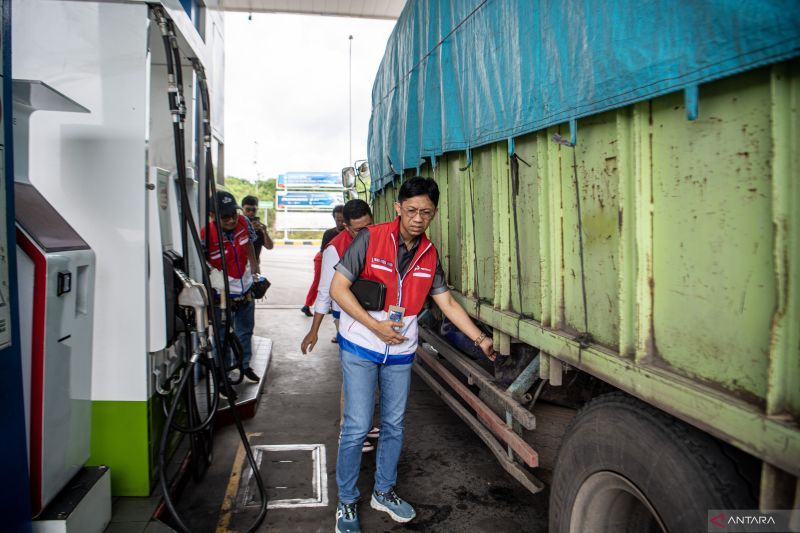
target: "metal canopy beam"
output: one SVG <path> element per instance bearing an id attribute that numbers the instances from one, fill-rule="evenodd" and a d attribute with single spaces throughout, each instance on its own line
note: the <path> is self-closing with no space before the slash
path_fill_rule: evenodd
<path id="1" fill-rule="evenodd" d="M 362 0 L 217 0 L 215 9 L 234 12 L 311 14 L 316 15 L 382 19 L 392 20 L 397 19 L 405 4 L 405 0 L 376 0 L 372 1 Z"/>

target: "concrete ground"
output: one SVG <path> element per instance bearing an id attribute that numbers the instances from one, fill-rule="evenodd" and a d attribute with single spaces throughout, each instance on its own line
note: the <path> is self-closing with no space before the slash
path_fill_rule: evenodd
<path id="1" fill-rule="evenodd" d="M 290 506 L 270 509 L 260 532 L 333 532 L 337 494 L 335 475 L 341 378 L 337 346 L 329 341 L 335 332 L 330 317 L 324 321 L 317 346 L 311 355 L 302 355 L 298 347 L 312 320 L 299 312 L 312 276 L 312 260 L 317 248 L 309 246 L 280 246 L 262 253 L 263 271 L 272 283 L 265 303 L 257 306 L 255 334 L 273 339 L 273 359 L 256 417 L 244 423 L 252 445 L 321 445 L 318 465 L 325 464 L 318 482 L 313 481 L 314 460 L 312 450 L 263 450 L 261 472 L 271 501 L 308 499 L 318 506 Z M 369 507 L 368 499 L 373 481 L 375 452 L 364 455 L 359 486 L 363 497 L 359 507 L 363 532 L 404 531 L 547 532 L 547 492 L 533 496 L 502 470 L 483 444 L 424 383 L 414 376 L 407 412 L 405 447 L 399 464 L 398 493 L 417 508 L 418 517 L 404 526 Z M 189 482 L 178 505 L 193 532 L 245 531 L 256 515 L 258 497 L 254 482 L 247 480 L 248 471 L 234 426 L 217 432 L 213 464 L 201 483 Z M 327 487 L 327 504 L 323 495 Z"/>

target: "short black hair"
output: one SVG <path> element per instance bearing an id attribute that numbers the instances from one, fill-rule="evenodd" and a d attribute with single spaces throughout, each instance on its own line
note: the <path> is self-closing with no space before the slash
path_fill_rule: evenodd
<path id="1" fill-rule="evenodd" d="M 333 218 L 335 219 L 337 213 L 342 213 L 343 215 L 344 206 L 342 205 L 338 205 L 333 208 L 332 213 Z"/>
<path id="2" fill-rule="evenodd" d="M 423 195 L 427 195 L 435 206 L 438 206 L 439 192 L 437 183 L 431 178 L 416 176 L 409 179 L 403 183 L 399 190 L 398 197 L 398 202 L 401 203 L 407 199 Z"/>
<path id="3" fill-rule="evenodd" d="M 363 200 L 359 199 L 354 199 L 347 202 L 343 207 L 343 214 L 344 220 L 347 224 L 352 220 L 361 218 L 367 215 L 372 216 L 372 213 L 369 204 Z"/>
<path id="4" fill-rule="evenodd" d="M 242 206 L 247 205 L 259 206 L 258 205 L 258 198 L 252 195 L 247 195 L 242 199 L 241 204 Z"/>

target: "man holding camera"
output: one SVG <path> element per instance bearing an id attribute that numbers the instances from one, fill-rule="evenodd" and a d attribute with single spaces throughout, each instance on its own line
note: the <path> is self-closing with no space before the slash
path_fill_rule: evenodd
<path id="1" fill-rule="evenodd" d="M 340 533 L 361 533 L 356 506 L 360 493 L 356 487 L 361 461 L 361 445 L 372 423 L 375 387 L 380 384 L 381 429 L 376 464 L 375 484 L 370 503 L 373 508 L 386 512 L 397 522 L 409 522 L 416 514 L 412 506 L 396 494 L 397 465 L 402 447 L 405 411 L 411 379 L 411 368 L 418 341 L 417 317 L 429 295 L 442 312 L 493 361 L 494 355 L 492 339 L 483 334 L 449 292 L 436 249 L 424 234 L 436 213 L 439 195 L 437 183 L 430 178 L 414 177 L 402 184 L 394 205 L 397 216 L 393 221 L 368 227 L 359 233 L 344 253 L 331 284 L 331 295 L 341 308 L 339 342 L 345 393 L 344 422 L 340 435 L 336 474 L 339 494 L 336 529 Z M 351 289 L 358 280 L 360 301 Z M 377 297 L 385 288 L 384 302 Z"/>
<path id="2" fill-rule="evenodd" d="M 255 231 L 256 237 L 253 243 L 256 258 L 256 262 L 260 265 L 260 255 L 262 248 L 269 250 L 273 249 L 274 244 L 268 233 L 266 225 L 261 222 L 258 216 L 258 198 L 251 195 L 246 195 L 242 200 L 242 210 Z"/>

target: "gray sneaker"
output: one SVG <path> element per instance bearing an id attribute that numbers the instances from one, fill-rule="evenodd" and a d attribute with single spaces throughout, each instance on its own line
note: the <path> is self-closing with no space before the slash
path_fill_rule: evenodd
<path id="1" fill-rule="evenodd" d="M 346 504 L 339 502 L 337 506 L 336 519 L 336 533 L 359 533 L 361 532 L 359 520 L 357 514 L 356 503 Z"/>
<path id="2" fill-rule="evenodd" d="M 388 513 L 394 521 L 402 523 L 408 522 L 413 519 L 416 515 L 414 508 L 407 502 L 402 499 L 395 493 L 394 489 L 390 489 L 389 491 L 383 492 L 374 491 L 372 495 L 370 505 L 374 509 Z"/>

